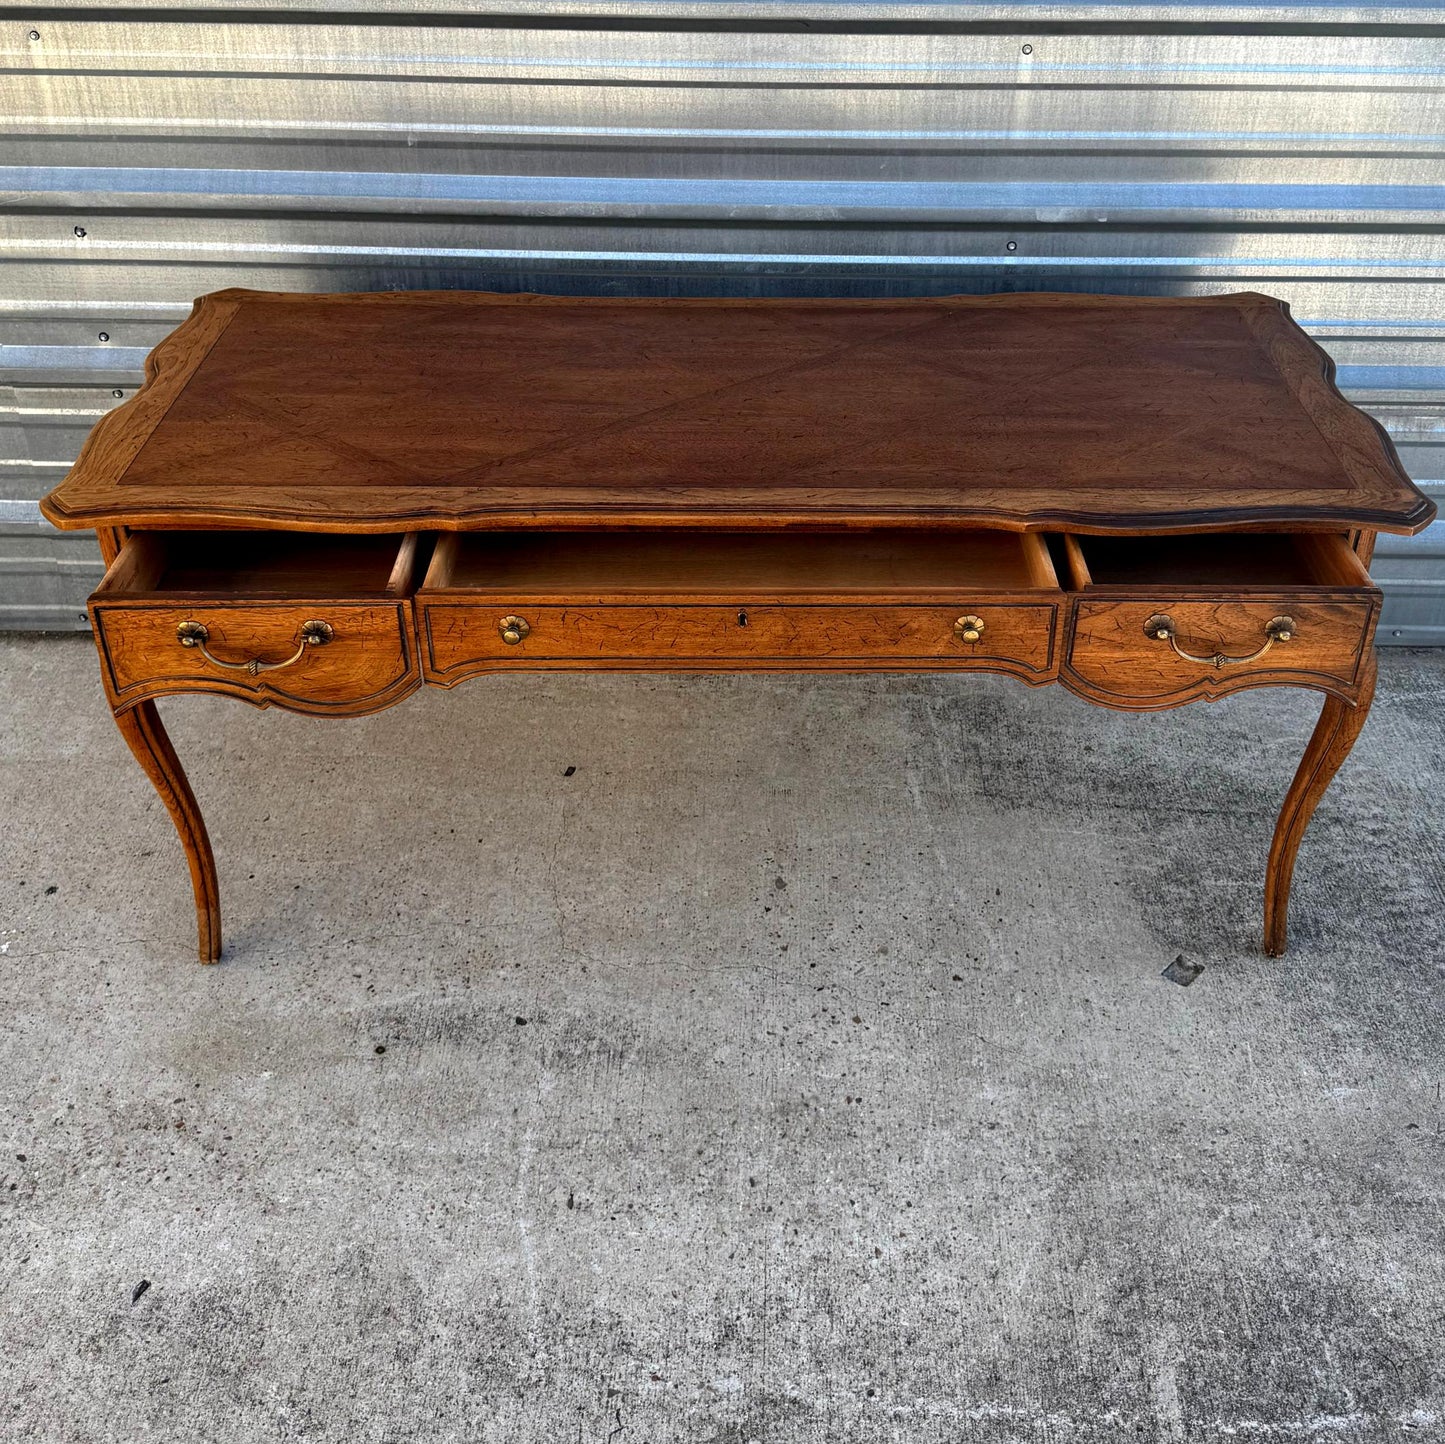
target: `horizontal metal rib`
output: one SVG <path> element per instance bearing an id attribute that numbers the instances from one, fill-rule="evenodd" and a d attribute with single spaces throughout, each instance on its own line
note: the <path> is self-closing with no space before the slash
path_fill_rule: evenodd
<path id="1" fill-rule="evenodd" d="M 163 6 L 143 1 L 120 10 L 89 4 L 10 12 L 0 42 L 0 624 L 73 625 L 98 563 L 88 542 L 40 527 L 34 499 L 61 477 L 93 420 L 136 388 L 144 353 L 187 313 L 193 295 L 230 285 L 323 290 L 448 287 L 620 294 L 918 295 L 1029 289 L 1196 294 L 1255 288 L 1281 296 L 1338 360 L 1340 386 L 1385 423 L 1410 471 L 1433 489 L 1445 481 L 1445 164 L 1445 23 L 1434 5 L 1121 5 L 574 3 L 489 3 L 484 14 L 448 15 L 418 1 Z M 1389 593 L 1385 640 L 1445 640 L 1445 533 L 1438 526 L 1419 539 L 1381 539 L 1376 569 Z"/>

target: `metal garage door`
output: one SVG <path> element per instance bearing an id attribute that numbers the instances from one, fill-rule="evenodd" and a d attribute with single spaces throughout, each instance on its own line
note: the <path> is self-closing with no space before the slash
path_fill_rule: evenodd
<path id="1" fill-rule="evenodd" d="M 1445 141 L 1445 12 L 1428 7 L 946 4 L 494 3 L 472 18 L 401 3 L 157 7 L 134 0 L 123 10 L 74 5 L 0 17 L 0 259 L 0 626 L 76 627 L 99 568 L 92 542 L 45 528 L 34 501 L 62 475 L 93 419 L 138 385 L 142 356 L 202 292 L 233 285 L 314 290 L 457 287 L 585 293 L 903 295 L 1036 289 L 1193 294 L 1252 288 L 1283 296 L 1339 362 L 1341 387 L 1387 425 L 1412 475 L 1437 492 L 1445 383 L 1439 150 Z M 1445 643 L 1445 523 L 1418 539 L 1382 541 L 1377 570 L 1389 593 L 1382 640 Z"/>

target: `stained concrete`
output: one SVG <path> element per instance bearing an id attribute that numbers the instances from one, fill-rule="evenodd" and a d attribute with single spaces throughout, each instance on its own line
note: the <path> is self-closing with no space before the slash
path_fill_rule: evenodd
<path id="1" fill-rule="evenodd" d="M 106 715 L 86 639 L 0 641 L 0 981 L 6 1025 L 0 1068 L 0 1436 L 39 1441 L 506 1441 L 512 1444 L 1044 1441 L 1409 1440 L 1445 1437 L 1442 1048 L 1445 654 L 1387 654 L 1374 719 L 1315 820 L 1297 872 L 1292 954 L 1276 963 L 1257 953 L 1262 860 L 1275 810 L 1318 707 L 1306 693 L 1257 694 L 1169 715 L 1131 718 L 992 678 L 510 676 L 426 694 L 376 719 L 326 723 L 197 699 L 162 706 L 215 833 L 228 932 L 223 965 L 196 966 L 188 886 L 170 824 Z M 1179 954 L 1202 974 L 1186 988 L 1160 976 Z"/>

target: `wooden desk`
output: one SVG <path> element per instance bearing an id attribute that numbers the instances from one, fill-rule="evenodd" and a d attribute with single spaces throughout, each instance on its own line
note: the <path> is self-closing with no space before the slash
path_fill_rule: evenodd
<path id="1" fill-rule="evenodd" d="M 106 694 L 120 728 L 175 820 L 192 872 L 203 962 L 221 955 L 218 884 L 205 826 L 152 699 L 203 691 L 320 715 L 356 715 L 392 705 L 419 687 L 507 669 L 992 670 L 1128 711 L 1167 708 L 1256 686 L 1306 686 L 1326 694 L 1322 715 L 1283 804 L 1265 874 L 1265 951 L 1282 953 L 1292 866 L 1309 816 L 1361 729 L 1373 695 L 1378 597 L 1367 570 L 1376 531 L 1418 532 L 1435 509 L 1407 478 L 1382 430 L 1338 395 L 1330 362 L 1273 298 L 1251 294 L 1186 300 L 1040 295 L 898 301 L 652 301 L 445 293 L 308 296 L 230 290 L 208 296 L 148 360 L 144 388 L 98 423 L 68 477 L 41 505 L 57 527 L 96 529 L 110 568 L 90 604 Z"/>

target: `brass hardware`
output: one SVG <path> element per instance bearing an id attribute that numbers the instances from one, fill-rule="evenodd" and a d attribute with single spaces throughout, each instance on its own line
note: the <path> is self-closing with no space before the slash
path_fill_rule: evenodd
<path id="1" fill-rule="evenodd" d="M 501 619 L 499 626 L 499 631 L 503 642 L 509 645 L 517 645 L 530 633 L 530 624 L 523 618 L 511 614 Z"/>
<path id="2" fill-rule="evenodd" d="M 957 619 L 954 624 L 955 634 L 963 641 L 967 643 L 974 643 L 978 641 L 985 628 L 985 622 L 980 618 L 973 615 L 966 615 Z"/>
<path id="3" fill-rule="evenodd" d="M 1190 653 L 1179 646 L 1174 621 L 1166 614 L 1153 614 L 1144 623 L 1144 632 L 1155 639 L 1168 641 L 1174 652 L 1182 658 L 1197 664 L 1210 665 L 1217 669 L 1227 665 L 1248 663 L 1263 657 L 1276 642 L 1287 643 L 1292 639 L 1296 631 L 1293 619 L 1288 616 L 1276 616 L 1267 623 L 1264 629 L 1266 640 L 1256 651 L 1246 655 L 1230 655 L 1219 652 L 1203 656 Z"/>
<path id="4" fill-rule="evenodd" d="M 229 662 L 214 656 L 208 649 L 209 632 L 205 624 L 191 620 L 183 621 L 176 626 L 177 641 L 185 647 L 198 649 L 208 663 L 229 670 L 245 671 L 251 676 L 288 667 L 298 661 L 309 647 L 324 645 L 334 639 L 334 629 L 327 621 L 313 619 L 303 623 L 299 632 L 300 641 L 297 650 L 283 661 L 267 663 L 257 657 L 243 662 Z"/>

